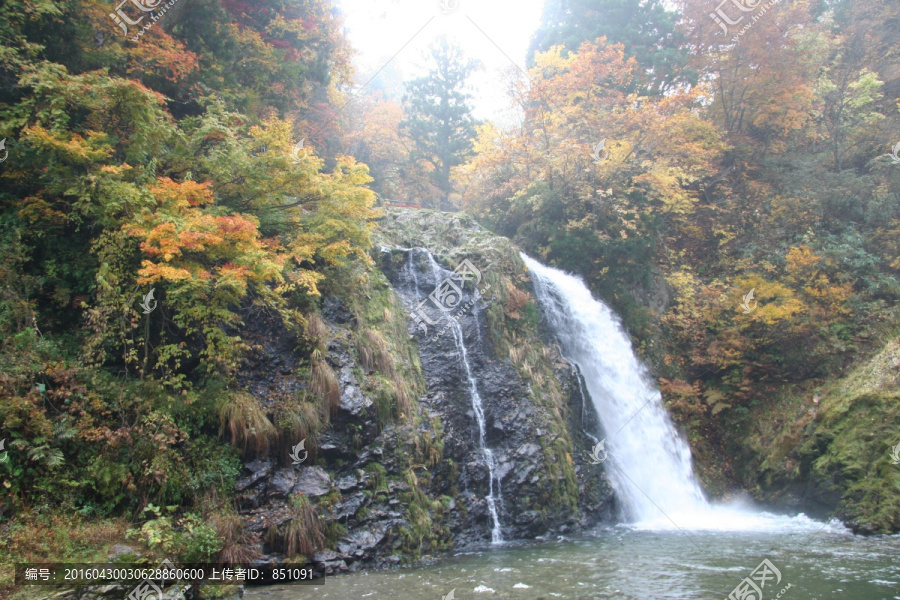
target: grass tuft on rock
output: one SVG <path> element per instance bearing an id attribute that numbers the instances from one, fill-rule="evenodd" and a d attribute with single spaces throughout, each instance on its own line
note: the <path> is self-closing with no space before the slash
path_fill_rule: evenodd
<path id="1" fill-rule="evenodd" d="M 326 537 L 324 528 L 315 508 L 304 495 L 297 494 L 291 498 L 291 507 L 292 515 L 290 520 L 278 527 L 270 527 L 266 538 L 269 545 L 281 552 L 288 558 L 294 558 L 299 555 L 310 557 L 317 552 L 325 548 Z"/>
<path id="2" fill-rule="evenodd" d="M 267 453 L 277 435 L 277 430 L 269 420 L 265 412 L 253 396 L 246 393 L 232 393 L 225 396 L 218 406 L 218 413 L 220 421 L 220 436 L 226 433 L 232 445 L 241 448 L 244 452 L 258 455 Z"/>

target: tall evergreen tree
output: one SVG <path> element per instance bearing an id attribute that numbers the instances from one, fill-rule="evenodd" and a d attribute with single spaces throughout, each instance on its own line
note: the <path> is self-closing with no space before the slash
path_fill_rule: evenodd
<path id="1" fill-rule="evenodd" d="M 471 154 L 476 123 L 472 115 L 468 101 L 472 96 L 465 92 L 465 82 L 477 66 L 475 62 L 466 59 L 458 46 L 450 44 L 445 38 L 431 47 L 431 69 L 426 75 L 406 83 L 407 92 L 403 99 L 407 117 L 401 124 L 415 144 L 412 159 L 417 164 L 424 162 L 432 166 L 431 179 L 440 192 L 441 201 L 447 201 L 451 192 L 450 173 L 451 168 L 464 163 Z"/>
<path id="2" fill-rule="evenodd" d="M 620 42 L 625 46 L 626 57 L 635 56 L 643 74 L 634 83 L 649 93 L 663 93 L 677 83 L 680 78 L 693 79 L 684 69 L 687 59 L 682 43 L 682 36 L 676 29 L 677 14 L 667 9 L 662 0 L 546 0 L 540 26 L 533 37 L 529 53 L 531 62 L 536 52 L 544 52 L 559 44 L 575 52 L 584 41 L 593 42 L 604 36 L 610 44 Z"/>

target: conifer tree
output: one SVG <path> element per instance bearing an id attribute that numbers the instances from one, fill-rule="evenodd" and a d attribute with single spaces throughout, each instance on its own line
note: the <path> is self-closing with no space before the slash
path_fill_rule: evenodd
<path id="1" fill-rule="evenodd" d="M 431 69 L 426 75 L 408 82 L 404 101 L 407 117 L 403 123 L 404 130 L 414 142 L 413 163 L 428 167 L 431 174 L 431 180 L 438 190 L 441 201 L 447 201 L 451 192 L 450 173 L 451 168 L 464 163 L 471 154 L 476 123 L 468 103 L 470 96 L 465 90 L 466 81 L 476 67 L 475 62 L 465 59 L 459 46 L 451 45 L 446 39 L 442 39 L 431 48 Z"/>

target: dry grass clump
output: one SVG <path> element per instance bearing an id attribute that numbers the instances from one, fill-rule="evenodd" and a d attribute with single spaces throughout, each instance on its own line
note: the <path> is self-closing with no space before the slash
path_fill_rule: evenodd
<path id="1" fill-rule="evenodd" d="M 274 548 L 281 551 L 287 558 L 293 558 L 300 554 L 308 557 L 325 548 L 325 531 L 315 507 L 311 505 L 307 498 L 299 494 L 291 499 L 293 517 L 288 522 L 279 527 L 271 527 L 267 534 L 267 542 Z"/>
<path id="2" fill-rule="evenodd" d="M 393 359 L 388 348 L 387 343 L 382 335 L 378 331 L 368 328 L 361 332 L 357 340 L 356 346 L 360 359 L 360 364 L 367 373 L 377 369 L 383 375 L 392 379 L 396 377 L 396 372 Z"/>
<path id="3" fill-rule="evenodd" d="M 531 299 L 531 295 L 527 292 L 523 291 L 511 284 L 507 284 L 507 297 L 504 303 L 504 312 L 509 319 L 517 320 L 521 318 L 520 312 L 528 303 Z"/>
<path id="4" fill-rule="evenodd" d="M 411 386 L 401 379 L 395 379 L 391 382 L 394 394 L 395 408 L 397 417 L 402 420 L 406 419 L 410 414 L 414 397 L 414 392 L 410 388 Z"/>
<path id="5" fill-rule="evenodd" d="M 215 529 L 218 538 L 222 541 L 223 545 L 218 557 L 219 563 L 247 563 L 259 558 L 261 554 L 256 546 L 257 540 L 246 528 L 244 523 L 236 512 L 232 509 L 227 509 L 222 511 L 214 513 L 210 516 L 210 522 Z"/>
<path id="6" fill-rule="evenodd" d="M 278 428 L 281 451 L 284 459 L 289 456 L 291 448 L 302 440 L 307 440 L 306 448 L 314 457 L 318 434 L 327 428 L 330 421 L 328 412 L 322 404 L 307 401 L 302 398 L 295 402 L 279 406 L 275 414 L 275 422 Z"/>
<path id="7" fill-rule="evenodd" d="M 326 349 L 328 329 L 320 315 L 315 312 L 306 317 L 306 324 L 305 333 L 307 338 L 312 346 L 322 352 Z"/>
<path id="8" fill-rule="evenodd" d="M 318 359 L 313 359 L 311 365 L 311 379 L 309 388 L 312 393 L 324 401 L 324 410 L 327 414 L 329 418 L 335 414 L 340 404 L 341 391 L 338 379 L 334 371 L 324 360 Z"/>
<path id="9" fill-rule="evenodd" d="M 246 453 L 262 454 L 268 452 L 272 441 L 276 439 L 277 431 L 253 396 L 245 393 L 234 393 L 229 395 L 219 404 L 218 411 L 220 422 L 220 436 L 227 431 L 231 444 L 242 449 Z"/>

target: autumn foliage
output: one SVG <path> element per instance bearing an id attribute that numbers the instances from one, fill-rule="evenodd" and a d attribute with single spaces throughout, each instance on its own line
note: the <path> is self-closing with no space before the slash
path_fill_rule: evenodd
<path id="1" fill-rule="evenodd" d="M 36 498 L 52 506 L 73 506 L 99 516 L 140 513 L 147 506 L 166 503 L 189 508 L 217 489 L 229 495 L 241 447 L 232 452 L 220 440 L 217 413 L 228 398 L 244 398 L 235 377 L 249 348 L 241 329 L 249 311 L 265 311 L 301 339 L 306 321 L 332 276 L 366 271 L 374 208 L 367 167 L 348 156 L 321 157 L 311 139 L 300 153 L 293 148 L 322 111 L 341 97 L 338 88 L 350 75 L 346 42 L 339 32 L 340 23 L 326 2 L 181 3 L 166 13 L 135 42 L 109 17 L 110 5 L 99 1 L 59 2 L 12 0 L 0 14 L 4 58 L 0 80 L 0 134 L 10 155 L 0 171 L 0 290 L 0 422 L 15 460 L 0 466 L 0 521 L 30 506 Z M 150 311 L 140 308 L 151 289 Z"/>

